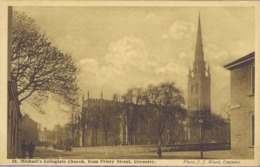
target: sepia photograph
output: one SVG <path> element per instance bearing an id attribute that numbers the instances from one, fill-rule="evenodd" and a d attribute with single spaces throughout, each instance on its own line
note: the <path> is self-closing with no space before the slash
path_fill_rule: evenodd
<path id="1" fill-rule="evenodd" d="M 256 156 L 255 95 L 255 61 L 256 11 L 254 6 L 151 6 L 147 5 L 136 6 L 97 6 L 49 6 L 35 5 L 31 6 L 9 5 L 7 11 L 7 70 L 8 84 L 6 88 L 8 92 L 6 122 L 6 159 L 10 159 L 14 163 L 67 163 L 95 165 L 154 165 L 162 160 L 182 160 L 183 165 L 203 165 L 207 159 L 207 165 L 239 165 L 241 160 L 254 160 Z"/>

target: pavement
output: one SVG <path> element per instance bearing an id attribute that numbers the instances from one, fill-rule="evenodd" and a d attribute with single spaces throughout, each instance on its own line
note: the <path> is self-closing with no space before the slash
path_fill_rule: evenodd
<path id="1" fill-rule="evenodd" d="M 85 147 L 86 151 L 83 150 L 79 151 L 77 149 L 73 150 L 73 148 L 71 152 L 66 152 L 62 150 L 58 150 L 51 148 L 40 147 L 36 147 L 36 149 L 34 155 L 34 159 L 38 159 L 36 158 L 43 159 L 158 159 L 158 155 L 154 152 L 139 152 L 135 153 L 131 152 L 123 152 L 125 153 L 117 152 L 90 152 L 86 150 L 89 148 Z M 163 159 L 200 159 L 200 152 L 198 151 L 185 151 L 181 152 L 163 152 Z M 205 151 L 204 154 L 204 159 L 231 159 L 232 155 L 230 150 L 222 150 L 220 151 Z"/>

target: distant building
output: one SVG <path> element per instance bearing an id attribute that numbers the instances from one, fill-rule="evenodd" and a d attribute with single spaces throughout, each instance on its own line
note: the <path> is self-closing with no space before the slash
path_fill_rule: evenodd
<path id="1" fill-rule="evenodd" d="M 53 136 L 54 138 L 54 143 L 57 144 L 64 144 L 67 140 L 71 140 L 72 137 L 71 130 L 65 127 L 62 127 L 62 126 L 58 124 L 54 126 L 53 131 L 52 131 L 54 136 L 50 135 L 49 138 L 51 141 Z M 46 133 L 49 134 L 51 133 Z"/>
<path id="2" fill-rule="evenodd" d="M 42 143 L 55 143 L 55 134 L 54 132 L 49 130 L 46 128 L 45 127 L 43 131 L 39 131 L 39 141 Z"/>
<path id="3" fill-rule="evenodd" d="M 21 141 L 20 139 L 21 131 L 20 122 L 21 124 L 22 115 L 20 111 L 20 107 L 18 99 L 17 88 L 16 82 L 11 78 L 11 31 L 9 31 L 8 32 L 8 103 L 7 124 L 7 158 L 15 158 L 19 157 L 20 147 Z M 8 15 L 9 19 L 8 20 L 8 24 L 9 30 L 10 30 L 11 24 L 12 9 L 10 6 L 8 9 Z"/>
<path id="4" fill-rule="evenodd" d="M 28 117 L 27 118 L 25 117 L 21 122 L 21 139 L 22 141 L 26 141 L 27 143 L 31 141 L 32 141 L 36 144 L 40 143 L 39 142 L 39 135 L 38 137 L 39 131 L 39 124 L 32 119 Z"/>
<path id="5" fill-rule="evenodd" d="M 231 113 L 231 147 L 233 155 L 238 157 L 249 158 L 254 158 L 255 133 L 254 132 L 255 127 L 254 124 L 254 105 L 255 83 L 255 53 L 253 52 L 232 62 L 224 66 L 226 68 L 231 71 L 231 109 L 230 107 Z"/>

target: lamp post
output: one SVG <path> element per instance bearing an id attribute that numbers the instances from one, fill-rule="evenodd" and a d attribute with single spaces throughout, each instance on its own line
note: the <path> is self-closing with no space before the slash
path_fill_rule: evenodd
<path id="1" fill-rule="evenodd" d="M 203 115 L 200 114 L 198 117 L 198 122 L 200 125 L 200 158 L 203 159 L 203 130 L 202 132 L 203 128 L 202 130 L 203 119 Z"/>

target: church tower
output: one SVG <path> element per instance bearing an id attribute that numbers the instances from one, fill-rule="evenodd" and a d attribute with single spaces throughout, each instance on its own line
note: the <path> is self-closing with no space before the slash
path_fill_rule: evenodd
<path id="1" fill-rule="evenodd" d="M 193 64 L 193 69 L 189 68 L 188 79 L 188 110 L 191 111 L 210 111 L 211 109 L 211 97 L 210 99 L 211 93 L 211 88 L 210 86 L 211 84 L 210 67 L 206 68 L 206 63 L 204 60 L 203 46 L 201 28 L 200 16 L 199 14 L 198 23 L 197 38 L 196 43 L 195 54 L 195 58 Z"/>

